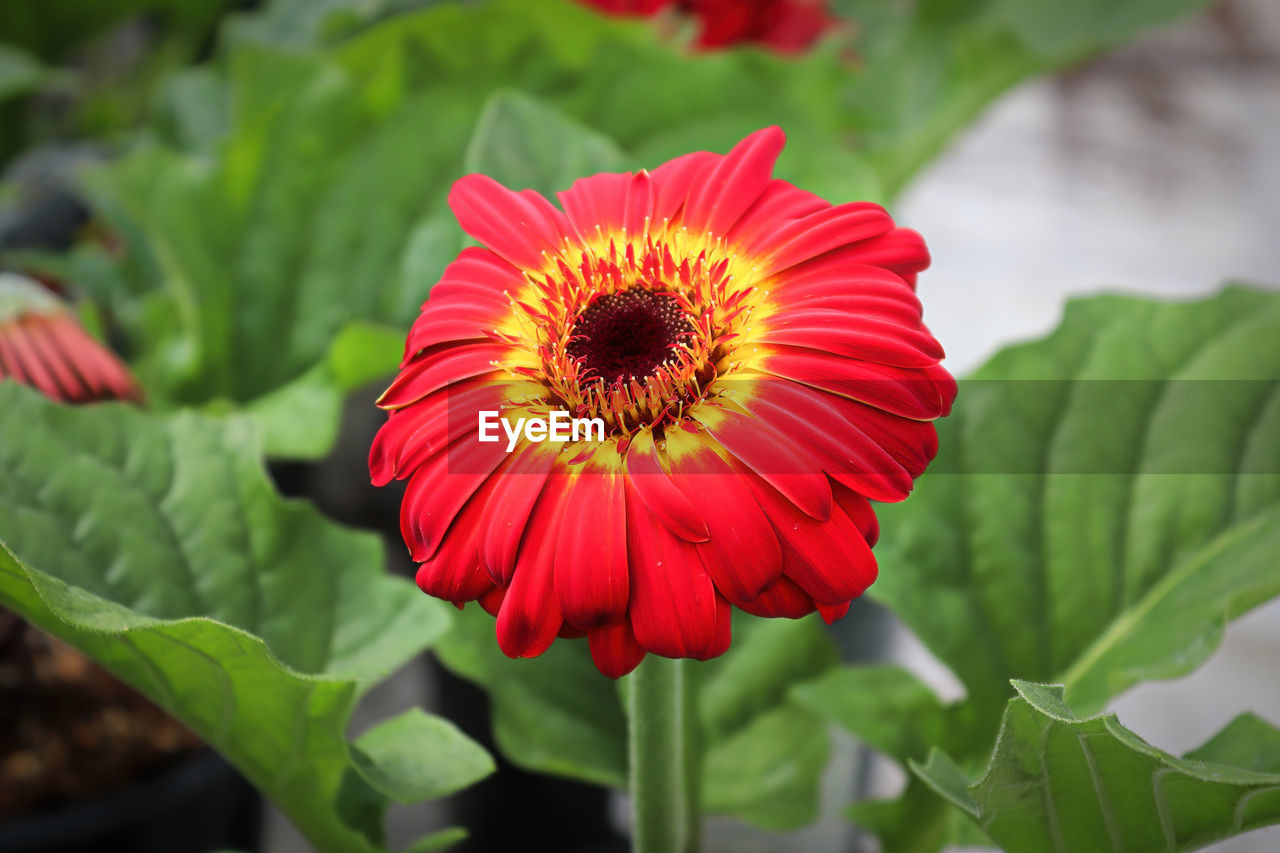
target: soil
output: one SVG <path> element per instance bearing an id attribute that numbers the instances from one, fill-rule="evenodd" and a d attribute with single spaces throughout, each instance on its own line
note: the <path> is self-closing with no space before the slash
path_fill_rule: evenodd
<path id="1" fill-rule="evenodd" d="M 176 760 L 204 747 L 190 731 L 72 647 L 35 628 L 7 611 L 0 610 L 0 818 L 46 810 L 67 802 L 93 797 L 173 765 Z"/>

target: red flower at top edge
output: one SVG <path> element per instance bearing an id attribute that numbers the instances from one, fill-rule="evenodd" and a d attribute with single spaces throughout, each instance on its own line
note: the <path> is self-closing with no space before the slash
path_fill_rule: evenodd
<path id="1" fill-rule="evenodd" d="M 798 53 L 808 49 L 829 29 L 839 21 L 828 13 L 826 0 L 580 0 L 588 5 L 607 13 L 617 15 L 650 16 L 666 8 L 695 17 L 702 26 L 696 44 L 700 49 L 709 50 L 728 47 L 742 43 L 762 44 L 780 53 Z"/>

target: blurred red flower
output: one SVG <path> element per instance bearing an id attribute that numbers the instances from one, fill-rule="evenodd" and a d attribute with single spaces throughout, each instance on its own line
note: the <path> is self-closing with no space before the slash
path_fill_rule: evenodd
<path id="1" fill-rule="evenodd" d="M 141 401 L 142 392 L 127 369 L 115 355 L 88 334 L 70 313 L 65 303 L 35 281 L 15 274 L 0 273 L 0 380 L 8 379 L 33 387 L 54 400 L 70 403 L 84 403 L 114 399 Z"/>
<path id="2" fill-rule="evenodd" d="M 752 43 L 765 45 L 780 53 L 800 53 L 810 47 L 839 20 L 828 13 L 826 0 L 580 0 L 588 5 L 610 14 L 650 16 L 666 8 L 696 18 L 701 26 L 696 45 L 702 49 L 718 49 L 741 43 Z"/>
<path id="3" fill-rule="evenodd" d="M 457 603 L 475 600 L 497 617 L 497 641 L 509 657 L 538 656 L 559 636 L 587 636 L 598 669 L 614 678 L 631 670 L 646 653 L 704 659 L 724 653 L 730 642 L 730 605 L 761 616 L 839 618 L 876 577 L 874 501 L 901 501 L 937 451 L 933 419 L 948 413 L 956 383 L 939 363 L 943 351 L 923 324 L 913 282 L 930 259 L 922 239 L 871 202 L 834 205 L 770 175 L 785 138 L 777 127 L 755 132 L 726 155 L 690 153 L 649 172 L 595 175 L 558 195 L 564 212 L 533 191 L 512 192 L 483 175 L 458 180 L 448 201 L 464 229 L 485 246 L 465 249 L 445 271 L 409 335 L 401 373 L 378 402 L 391 413 L 371 446 L 370 469 L 375 484 L 408 477 L 400 522 L 424 592 Z M 487 410 L 511 423 L 563 413 L 600 420 L 605 435 L 558 444 L 528 430 L 485 442 L 478 421 Z"/>

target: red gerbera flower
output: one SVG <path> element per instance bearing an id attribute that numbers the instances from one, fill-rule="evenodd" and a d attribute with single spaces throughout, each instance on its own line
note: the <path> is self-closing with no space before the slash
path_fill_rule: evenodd
<path id="1" fill-rule="evenodd" d="M 538 656 L 559 635 L 587 635 L 598 668 L 614 678 L 633 669 L 645 653 L 705 659 L 724 653 L 730 641 L 730 605 L 763 616 L 798 617 L 817 609 L 828 622 L 841 616 L 875 578 L 876 520 L 868 500 L 901 501 L 937 450 L 932 420 L 948 412 L 956 384 L 939 363 L 943 351 L 923 324 L 913 281 L 929 260 L 920 235 L 896 226 L 882 207 L 868 203 L 831 204 L 770 175 L 785 138 L 776 126 L 754 133 L 725 156 L 698 151 L 650 171 L 587 177 L 559 196 L 563 212 L 532 191 L 513 192 L 478 174 L 457 181 L 448 201 L 464 229 L 488 248 L 467 248 L 445 271 L 409 335 L 401 373 L 378 402 L 391 413 L 373 443 L 370 464 L 374 483 L 409 477 L 400 519 L 424 592 L 457 603 L 475 600 L 497 617 L 497 642 L 512 657 Z M 600 420 L 604 434 L 558 444 L 526 430 L 513 441 L 480 434 L 484 412 L 500 413 L 506 431 L 521 418 L 553 421 L 556 412 Z"/>
<path id="2" fill-rule="evenodd" d="M 33 387 L 54 400 L 71 403 L 84 403 L 111 399 L 142 400 L 141 391 L 126 368 L 113 354 L 85 332 L 60 299 L 34 281 L 14 274 L 0 273 L 0 380 L 9 379 Z"/>
<path id="3" fill-rule="evenodd" d="M 696 44 L 702 49 L 718 49 L 741 43 L 763 44 L 781 53 L 797 53 L 808 49 L 829 29 L 838 23 L 838 19 L 828 13 L 826 0 L 581 0 L 585 3 L 610 14 L 648 16 L 668 7 L 698 19 L 702 27 Z"/>

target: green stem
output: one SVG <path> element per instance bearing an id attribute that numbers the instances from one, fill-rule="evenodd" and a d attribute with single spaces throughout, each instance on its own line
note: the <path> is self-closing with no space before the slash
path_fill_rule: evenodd
<path id="1" fill-rule="evenodd" d="M 685 661 L 649 655 L 629 678 L 629 755 L 633 842 L 633 853 L 695 853 L 699 845 L 698 779 L 698 753 L 694 740 L 696 729 L 692 688 L 687 677 Z"/>

